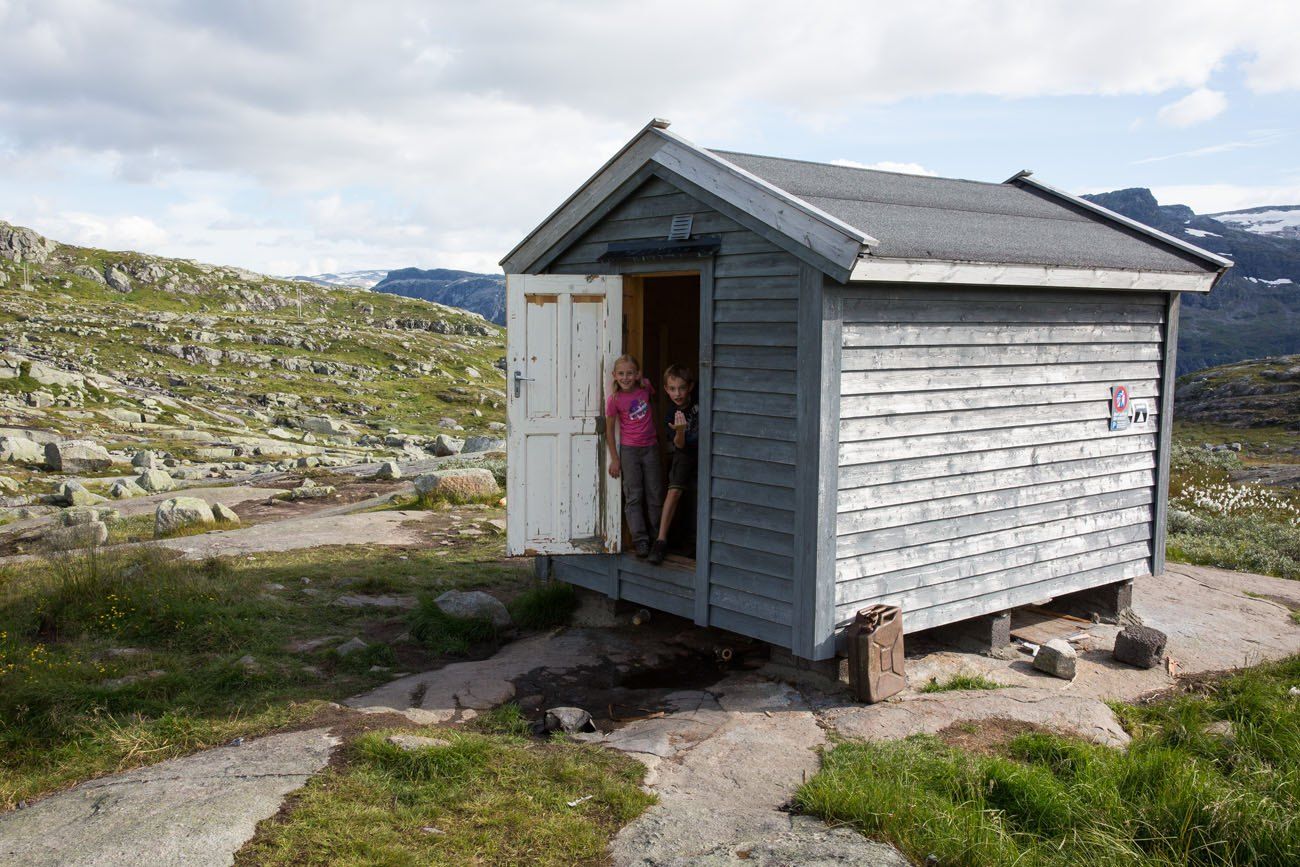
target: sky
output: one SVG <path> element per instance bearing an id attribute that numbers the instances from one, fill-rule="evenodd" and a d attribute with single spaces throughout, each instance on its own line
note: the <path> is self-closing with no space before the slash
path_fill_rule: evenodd
<path id="1" fill-rule="evenodd" d="M 416 266 L 499 272 L 498 260 L 654 116 L 671 119 L 674 132 L 702 146 L 998 182 L 1023 169 L 1076 194 L 1146 185 L 1163 204 L 1183 203 L 1202 213 L 1300 201 L 1300 2 L 931 0 L 779 3 L 764 0 L 455 2 L 293 0 L 200 2 L 76 0 L 0 0 L 0 218 L 68 243 L 189 258 L 286 275 Z"/>

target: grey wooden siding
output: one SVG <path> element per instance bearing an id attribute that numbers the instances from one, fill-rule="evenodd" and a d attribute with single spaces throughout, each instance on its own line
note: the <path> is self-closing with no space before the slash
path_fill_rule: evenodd
<path id="1" fill-rule="evenodd" d="M 1156 294 L 886 286 L 844 289 L 841 365 L 835 607 L 837 623 L 845 623 L 861 607 L 880 601 L 902 605 L 906 630 L 919 630 L 1081 589 L 1151 573 L 1159 399 L 1166 297 Z M 1107 429 L 1110 385 L 1127 383 L 1134 398 L 1148 403 L 1149 423 L 1111 434 Z"/>
<path id="2" fill-rule="evenodd" d="M 722 245 L 714 260 L 711 332 L 713 355 L 710 417 L 705 421 L 711 432 L 709 478 L 700 480 L 700 497 L 710 497 L 711 512 L 707 530 L 707 608 L 701 607 L 709 624 L 790 648 L 793 598 L 796 407 L 798 260 L 751 230 L 702 202 L 689 183 L 662 172 L 642 185 L 554 260 L 548 270 L 559 273 L 638 273 L 633 262 L 616 268 L 597 261 L 611 241 L 666 238 L 672 215 L 694 214 L 694 234 L 720 236 Z M 688 574 L 651 567 L 630 557 L 618 558 L 617 579 L 595 588 L 594 570 L 575 561 L 605 562 L 611 558 L 587 555 L 557 559 L 559 577 L 662 610 L 693 616 L 695 588 L 678 582 Z"/>

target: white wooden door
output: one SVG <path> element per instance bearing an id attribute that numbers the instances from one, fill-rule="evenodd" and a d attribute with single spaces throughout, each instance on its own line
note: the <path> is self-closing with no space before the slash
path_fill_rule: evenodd
<path id="1" fill-rule="evenodd" d="M 507 546 L 509 555 L 613 553 L 621 549 L 621 483 L 608 477 L 603 418 L 606 384 L 621 345 L 622 277 L 616 276 L 507 275 L 507 313 L 508 471 Z"/>

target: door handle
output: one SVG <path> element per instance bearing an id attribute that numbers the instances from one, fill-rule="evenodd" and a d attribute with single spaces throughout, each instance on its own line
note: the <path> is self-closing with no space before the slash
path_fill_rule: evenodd
<path id="1" fill-rule="evenodd" d="M 521 387 L 522 383 L 535 381 L 533 378 L 524 377 L 520 371 L 516 370 L 513 375 L 514 391 L 514 397 L 519 398 L 521 395 Z"/>

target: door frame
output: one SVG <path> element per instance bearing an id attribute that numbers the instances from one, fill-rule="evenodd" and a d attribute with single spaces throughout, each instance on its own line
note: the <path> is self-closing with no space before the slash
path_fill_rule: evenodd
<path id="1" fill-rule="evenodd" d="M 696 560 L 694 591 L 694 623 L 699 626 L 708 626 L 709 600 L 709 567 L 711 523 L 711 445 L 714 342 L 713 318 L 715 257 L 675 259 L 652 261 L 618 260 L 600 264 L 601 272 L 619 275 L 626 281 L 647 277 L 699 275 L 699 331 L 700 339 L 696 389 L 700 412 L 699 453 L 697 469 Z M 622 557 L 631 555 L 620 554 L 611 557 L 609 595 L 614 598 L 621 598 L 619 568 Z"/>

